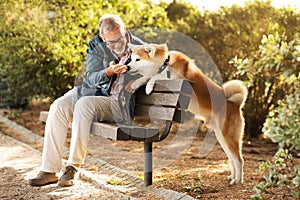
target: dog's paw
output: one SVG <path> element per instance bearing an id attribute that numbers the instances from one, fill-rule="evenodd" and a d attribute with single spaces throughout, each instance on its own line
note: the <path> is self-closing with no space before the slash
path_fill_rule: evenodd
<path id="1" fill-rule="evenodd" d="M 230 185 L 233 185 L 237 184 L 237 180 L 235 179 L 233 179 L 230 181 Z"/>
<path id="2" fill-rule="evenodd" d="M 227 177 L 227 180 L 231 181 L 232 179 L 233 181 L 234 177 L 235 176 L 231 175 Z"/>
<path id="3" fill-rule="evenodd" d="M 244 181 L 237 179 L 233 179 L 230 181 L 230 185 L 233 185 L 242 183 Z"/>
<path id="4" fill-rule="evenodd" d="M 148 83 L 146 87 L 146 94 L 148 95 L 152 92 L 154 87 L 154 83 Z"/>

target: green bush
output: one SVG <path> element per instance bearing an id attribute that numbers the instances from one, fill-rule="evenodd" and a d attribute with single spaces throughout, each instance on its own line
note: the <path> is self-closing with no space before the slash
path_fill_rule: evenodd
<path id="1" fill-rule="evenodd" d="M 274 189 L 283 191 L 290 190 L 293 197 L 300 198 L 300 171 L 299 164 L 293 157 L 300 149 L 300 92 L 300 59 L 300 34 L 296 34 L 292 40 L 288 41 L 286 35 L 276 32 L 267 36 L 263 36 L 259 49 L 250 59 L 240 59 L 236 58 L 231 61 L 238 67 L 238 75 L 247 77 L 246 82 L 249 88 L 249 95 L 253 97 L 248 100 L 246 107 L 256 105 L 251 109 L 254 109 L 252 118 L 255 119 L 255 115 L 265 115 L 266 119 L 263 124 L 262 130 L 274 143 L 278 143 L 279 149 L 275 155 L 273 161 L 268 161 L 261 164 L 260 168 L 261 172 L 266 172 L 264 181 L 255 186 L 256 194 L 252 195 L 252 199 L 263 199 L 268 193 L 267 191 Z M 262 119 L 258 117 L 257 120 Z"/>
<path id="2" fill-rule="evenodd" d="M 64 1 L 58 0 L 44 1 L 40 0 L 28 1 L 21 0 L 11 1 L 1 0 L 2 8 L 0 14 L 0 75 L 1 73 L 0 85 L 5 86 L 6 90 L 0 92 L 9 99 L 14 99 L 20 101 L 28 100 L 37 96 L 46 96 L 54 99 L 62 95 L 73 86 L 79 72 L 84 69 L 85 53 L 88 42 L 94 35 L 98 33 L 98 22 L 100 17 L 105 13 L 117 13 L 124 17 L 125 21 L 129 28 L 151 25 L 160 27 L 167 24 L 166 15 L 162 7 L 152 5 L 149 1 L 145 0 L 137 2 L 132 2 L 127 0 L 119 1 L 96 1 L 90 0 L 82 1 L 74 0 Z"/>
<path id="3" fill-rule="evenodd" d="M 294 79 L 292 86 L 294 86 L 295 90 L 292 94 L 288 95 L 285 100 L 279 102 L 279 106 L 269 113 L 269 116 L 266 121 L 264 125 L 263 131 L 266 135 L 270 137 L 274 143 L 278 143 L 280 149 L 287 149 L 290 151 L 296 150 L 299 151 L 300 149 L 300 107 L 300 74 L 298 77 Z"/>
<path id="4" fill-rule="evenodd" d="M 50 41 L 44 33 L 46 28 L 47 20 L 38 16 L 44 16 L 38 6 L 33 2 L 29 5 L 25 5 L 20 2 L 14 2 L 6 1 L 1 3 L 2 7 L 0 21 L 1 19 L 0 34 L 0 49 L 1 55 L 0 66 L 1 64 L 0 71 L 1 76 L 0 83 L 1 85 L 7 87 L 6 93 L 4 95 L 19 102 L 24 102 L 28 93 L 43 85 L 47 81 L 37 79 L 45 73 L 46 67 L 42 58 L 49 55 L 49 49 L 46 43 Z"/>
<path id="5" fill-rule="evenodd" d="M 296 34 L 292 40 L 288 41 L 286 35 L 275 32 L 274 34 L 264 35 L 258 50 L 250 58 L 242 59 L 236 57 L 230 61 L 237 67 L 236 76 L 244 78 L 249 90 L 247 103 L 246 103 L 244 112 L 247 117 L 246 122 L 246 126 L 250 133 L 257 133 L 253 136 L 259 135 L 258 131 L 262 129 L 264 123 L 268 115 L 274 108 L 278 106 L 278 101 L 292 93 L 289 80 L 293 80 L 293 78 L 298 76 L 300 68 L 299 59 L 300 53 L 299 44 L 300 34 Z"/>
<path id="6" fill-rule="evenodd" d="M 290 192 L 290 196 L 284 196 L 289 197 L 296 199 L 300 199 L 300 170 L 299 163 L 296 163 L 291 153 L 286 149 L 280 149 L 275 155 L 273 161 L 267 161 L 262 163 L 259 168 L 261 173 L 267 172 L 264 178 L 264 181 L 261 182 L 254 187 L 255 194 L 251 195 L 251 199 L 255 200 L 262 199 L 268 199 L 275 198 L 282 193 L 286 194 L 286 190 Z"/>
<path id="7" fill-rule="evenodd" d="M 293 159 L 293 154 L 299 156 L 300 144 L 300 103 L 300 74 L 297 75 L 299 76 L 294 78 L 290 87 L 294 90 L 292 94 L 288 95 L 284 100 L 279 102 L 279 106 L 275 108 L 273 112 L 270 112 L 269 118 L 265 122 L 263 130 L 265 134 L 269 136 L 273 142 L 278 143 L 279 149 L 272 161 L 263 162 L 260 166 L 260 171 L 263 173 L 267 173 L 265 176 L 265 180 L 256 185 L 254 189 L 256 193 L 252 195 L 252 199 L 264 199 L 268 193 L 269 190 L 276 188 L 277 190 L 290 191 L 290 195 L 296 199 L 300 199 L 300 162 Z"/>
<path id="8" fill-rule="evenodd" d="M 6 1 L 2 4 L 1 19 L 1 31 L 0 40 L 1 44 L 0 48 L 1 56 L 1 68 L 0 70 L 2 77 L 0 84 L 7 86 L 6 95 L 8 99 L 17 99 L 21 101 L 37 96 L 49 96 L 54 98 L 59 96 L 71 87 L 71 80 L 78 69 L 75 63 L 79 61 L 74 54 L 81 53 L 72 46 L 67 47 L 60 44 L 57 32 L 53 29 L 52 25 L 47 16 L 46 4 L 40 1 L 23 2 L 22 0 L 16 1 Z M 73 61 L 68 62 L 68 58 Z"/>

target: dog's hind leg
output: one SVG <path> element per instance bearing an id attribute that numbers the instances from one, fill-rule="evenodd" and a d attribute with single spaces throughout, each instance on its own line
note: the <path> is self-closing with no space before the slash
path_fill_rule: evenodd
<path id="1" fill-rule="evenodd" d="M 228 157 L 229 163 L 229 165 L 231 173 L 227 178 L 227 179 L 231 181 L 236 179 L 236 170 L 235 166 L 234 162 L 235 163 L 233 158 L 232 157 Z"/>
<path id="2" fill-rule="evenodd" d="M 228 157 L 231 174 L 231 175 L 227 178 L 231 180 L 230 185 L 243 182 L 243 163 L 244 163 L 240 149 L 240 142 L 234 138 L 231 138 L 225 139 L 224 135 L 223 135 L 220 130 L 218 133 L 216 133 L 217 138 L 222 148 Z"/>
<path id="3" fill-rule="evenodd" d="M 230 180 L 234 180 L 236 175 L 236 170 L 234 162 L 234 158 L 232 157 L 232 153 L 231 153 L 227 144 L 221 132 L 221 131 L 216 132 L 216 134 L 218 141 L 226 155 L 227 155 L 229 163 L 230 171 L 231 173 L 229 177 L 228 175 L 228 179 Z"/>
<path id="4" fill-rule="evenodd" d="M 244 160 L 243 160 L 241 152 L 239 152 L 235 150 L 229 150 L 229 151 L 231 155 L 231 168 L 233 168 L 233 174 L 229 177 L 231 180 L 230 184 L 232 185 L 238 183 L 242 183 L 243 181 L 243 172 Z M 234 144 L 233 145 L 237 146 L 239 145 L 237 142 Z"/>
<path id="5" fill-rule="evenodd" d="M 223 134 L 227 134 L 227 138 L 225 135 L 224 140 L 224 146 L 226 146 L 228 152 L 227 154 L 229 158 L 231 163 L 230 164 L 232 171 L 231 177 L 230 175 L 231 180 L 230 184 L 241 183 L 243 182 L 243 172 L 244 160 L 243 160 L 241 148 L 242 148 L 241 131 L 236 127 L 232 125 L 227 129 L 223 130 Z"/>
<path id="6" fill-rule="evenodd" d="M 235 169 L 232 171 L 234 174 L 233 176 L 232 173 L 230 177 L 229 177 L 231 180 L 230 184 L 232 185 L 238 183 L 242 183 L 243 181 L 243 172 L 244 160 L 243 160 L 241 152 L 234 147 L 234 149 L 229 149 L 231 160 L 231 168 Z M 233 145 L 237 147 L 238 146 L 239 146 L 238 142 L 233 142 L 232 146 Z"/>

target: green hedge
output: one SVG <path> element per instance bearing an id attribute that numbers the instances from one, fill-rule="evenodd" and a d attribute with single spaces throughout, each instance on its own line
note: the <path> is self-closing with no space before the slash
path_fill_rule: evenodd
<path id="1" fill-rule="evenodd" d="M 24 1 L 22 0 L 10 1 L 1 0 L 0 25 L 0 75 L 1 73 L 0 85 L 4 85 L 8 90 L 2 91 L 2 95 L 10 99 L 14 99 L 21 101 L 39 96 L 46 96 L 55 99 L 63 94 L 72 87 L 78 77 L 78 72 L 84 69 L 85 53 L 88 42 L 98 31 L 98 22 L 100 17 L 105 13 L 111 12 L 126 16 L 124 21 L 131 27 L 166 24 L 166 17 L 163 8 L 157 6 L 153 7 L 148 1 L 141 1 L 133 3 L 130 1 L 96 1 L 91 0 L 81 1 L 74 0 L 64 1 L 57 0 L 49 1 L 36 0 L 32 1 Z"/>

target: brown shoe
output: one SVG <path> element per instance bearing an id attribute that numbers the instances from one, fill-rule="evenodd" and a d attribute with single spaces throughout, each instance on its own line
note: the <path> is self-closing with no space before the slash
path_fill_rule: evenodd
<path id="1" fill-rule="evenodd" d="M 29 179 L 28 181 L 29 185 L 34 186 L 42 186 L 54 183 L 57 183 L 58 181 L 58 177 L 56 177 L 56 173 L 53 173 L 40 171 L 36 177 L 32 179 Z"/>
<path id="2" fill-rule="evenodd" d="M 73 166 L 67 166 L 63 174 L 59 180 L 58 182 L 58 186 L 62 187 L 66 187 L 73 186 L 74 184 L 74 177 L 77 171 Z"/>

